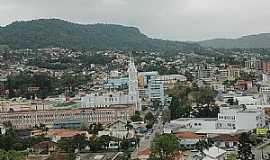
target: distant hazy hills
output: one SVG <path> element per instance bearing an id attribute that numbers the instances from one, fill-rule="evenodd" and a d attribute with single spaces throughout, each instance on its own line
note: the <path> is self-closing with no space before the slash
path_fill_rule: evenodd
<path id="1" fill-rule="evenodd" d="M 261 34 L 245 36 L 242 37 L 237 39 L 216 39 L 203 41 L 197 42 L 199 44 L 204 47 L 223 48 L 270 48 L 270 33 L 261 33 Z"/>
<path id="2" fill-rule="evenodd" d="M 39 19 L 41 20 L 23 21 L 15 22 L 9 25 L 0 28 L 0 44 L 8 45 L 13 48 L 31 48 L 54 47 L 59 47 L 79 49 L 107 49 L 142 50 L 169 51 L 180 52 L 199 51 L 203 48 L 196 44 L 187 43 L 183 42 L 171 41 L 150 38 L 140 32 L 138 28 L 111 24 L 91 24 L 87 25 L 77 24 L 57 19 Z"/>

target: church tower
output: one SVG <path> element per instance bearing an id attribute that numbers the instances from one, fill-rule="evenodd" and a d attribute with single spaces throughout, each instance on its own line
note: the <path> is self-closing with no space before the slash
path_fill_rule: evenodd
<path id="1" fill-rule="evenodd" d="M 138 80 L 138 73 L 133 60 L 131 58 L 129 64 L 128 68 L 128 72 L 127 70 L 129 77 L 129 101 L 133 104 L 135 104 L 135 110 L 137 111 L 141 111 L 141 106 L 139 97 Z"/>

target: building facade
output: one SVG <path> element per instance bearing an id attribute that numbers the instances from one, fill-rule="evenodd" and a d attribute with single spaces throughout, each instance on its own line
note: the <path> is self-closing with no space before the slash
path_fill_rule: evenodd
<path id="1" fill-rule="evenodd" d="M 265 117 L 264 110 L 262 109 L 244 109 L 240 107 L 235 108 L 237 107 L 232 108 L 228 107 L 222 107 L 220 108 L 220 112 L 218 115 L 217 128 L 220 129 L 224 129 L 243 130 L 249 130 L 257 128 L 261 128 L 265 127 Z"/>
<path id="2" fill-rule="evenodd" d="M 118 120 L 128 120 L 134 113 L 134 105 L 111 105 L 110 107 L 102 108 L 90 108 L 68 109 L 42 110 L 21 111 L 11 112 L 0 112 L 0 123 L 7 122 L 9 121 L 15 128 L 22 129 L 31 128 L 35 126 L 39 126 L 40 124 L 44 124 L 49 127 L 52 128 L 60 122 L 68 124 L 74 123 L 74 122 L 88 125 L 94 123 L 99 123 L 106 124 L 114 122 Z"/>

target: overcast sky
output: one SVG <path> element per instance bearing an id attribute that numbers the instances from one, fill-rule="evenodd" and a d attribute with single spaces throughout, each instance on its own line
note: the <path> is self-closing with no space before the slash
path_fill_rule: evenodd
<path id="1" fill-rule="evenodd" d="M 270 32 L 270 0 L 0 0 L 0 25 L 4 26 L 16 20 L 27 20 L 43 18 L 57 18 L 85 24 L 94 23 L 112 23 L 138 27 L 142 32 L 150 37 L 175 40 L 199 40 L 215 38 L 231 38 L 238 37 L 243 35 L 260 33 L 265 32 Z"/>

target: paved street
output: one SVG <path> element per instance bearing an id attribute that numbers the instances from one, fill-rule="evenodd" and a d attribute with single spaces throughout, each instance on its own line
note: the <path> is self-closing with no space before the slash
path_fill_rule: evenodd
<path id="1" fill-rule="evenodd" d="M 117 154 L 117 152 L 107 152 L 105 153 L 85 153 L 79 154 L 79 157 L 78 155 L 76 160 L 110 160 L 114 158 Z"/>
<path id="2" fill-rule="evenodd" d="M 147 136 L 148 133 L 145 134 L 144 137 L 143 136 L 140 140 L 139 147 L 135 149 L 135 151 L 133 152 L 131 157 L 134 158 L 136 158 L 138 151 L 145 150 L 143 149 L 149 148 L 151 147 L 151 143 L 154 138 L 156 134 L 162 133 L 163 127 L 162 123 L 160 119 L 157 119 L 157 123 L 155 123 L 153 127 L 153 131 L 150 136 Z"/>
<path id="3" fill-rule="evenodd" d="M 264 154 L 264 158 L 269 152 L 270 154 L 270 140 L 267 141 L 263 144 L 259 146 L 252 150 L 255 155 L 255 160 L 263 160 L 262 154 L 263 156 Z"/>

